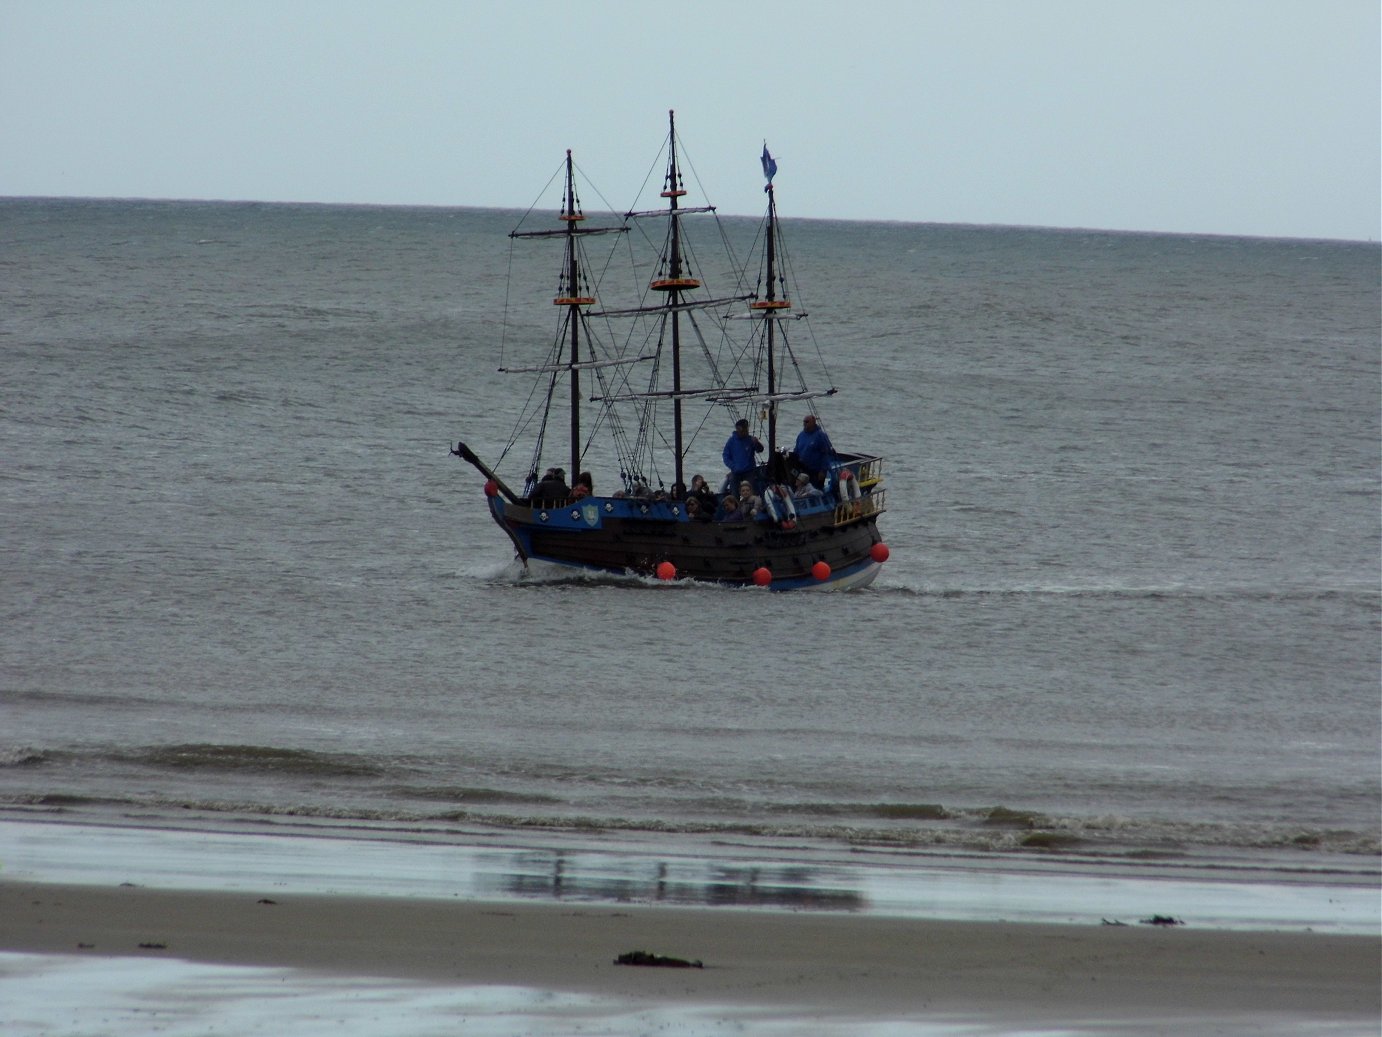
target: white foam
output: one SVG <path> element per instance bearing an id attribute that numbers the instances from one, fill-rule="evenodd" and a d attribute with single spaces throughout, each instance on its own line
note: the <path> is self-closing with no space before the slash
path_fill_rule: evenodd
<path id="1" fill-rule="evenodd" d="M 1021 1025 L 1010 1019 L 924 1015 L 920 1010 L 903 1018 L 811 1018 L 790 1006 L 686 1004 L 581 995 L 517 986 L 446 986 L 377 978 L 324 976 L 296 970 L 211 965 L 173 960 L 9 954 L 0 953 L 0 994 L 7 1037 L 51 1037 L 55 1034 L 158 1034 L 167 1037 L 235 1037 L 270 1034 L 280 1037 L 475 1037 L 671 1033 L 690 1036 L 752 1033 L 761 1037 L 1075 1037 L 1115 1031 L 1124 1037 L 1143 1037 L 1167 1032 L 1164 1021 L 1076 1019 L 1061 1025 Z M 1196 1020 L 1224 1037 L 1371 1037 L 1356 1024 L 1241 1016 Z"/>

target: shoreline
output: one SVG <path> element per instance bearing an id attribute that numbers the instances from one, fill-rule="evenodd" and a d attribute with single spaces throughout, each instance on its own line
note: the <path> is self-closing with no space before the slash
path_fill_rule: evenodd
<path id="1" fill-rule="evenodd" d="M 2 881 L 0 885 L 0 952 L 187 961 L 454 985 L 518 987 L 647 1003 L 713 1006 L 785 1017 L 904 1020 L 964 1016 L 1074 1022 L 1251 1018 L 1279 1022 L 1375 1025 L 1382 1010 L 1378 982 L 1382 945 L 1377 938 L 1303 933 L 1198 931 L 1185 927 L 1050 925 L 634 905 L 579 905 L 164 889 Z M 703 961 L 705 968 L 644 968 L 614 965 L 615 956 L 633 950 Z"/>
<path id="2" fill-rule="evenodd" d="M 398 1003 L 403 1035 L 431 1034 L 432 1014 L 490 1018 L 494 1033 L 570 1033 L 570 1012 L 580 1012 L 581 1032 L 716 1032 L 871 1033 L 966 1034 L 1077 1033 L 1374 1034 L 1382 1014 L 1382 939 L 1377 932 L 1376 887 L 1165 879 L 1028 868 L 853 865 L 794 857 L 785 846 L 770 861 L 735 847 L 679 844 L 656 856 L 651 847 L 513 838 L 503 846 L 244 831 L 43 822 L 0 821 L 0 996 L 34 1024 L 20 1034 L 72 1031 L 124 1004 L 137 1015 L 197 1002 L 202 1020 L 276 1011 L 286 993 L 313 1013 L 291 1025 L 267 1018 L 276 1032 L 314 1034 L 340 1010 L 340 987 Z M 632 950 L 703 962 L 704 968 L 621 967 L 613 959 Z M 353 1018 L 343 1031 L 378 1037 L 377 1016 Z M 1186 925 L 1138 925 L 1145 916 L 1170 912 Z M 1337 910 L 1336 922 L 1317 930 L 1308 921 Z"/>
<path id="3" fill-rule="evenodd" d="M 910 854 L 789 840 L 728 840 L 469 828 L 305 827 L 289 819 L 180 817 L 77 818 L 0 816 L 0 877 L 24 881 L 194 889 L 272 888 L 282 892 L 578 904 L 645 904 L 699 908 L 726 907 L 925 918 L 932 920 L 1097 924 L 1106 919 L 1130 924 L 1158 914 L 1178 917 L 1197 929 L 1276 930 L 1361 935 L 1377 934 L 1382 888 L 1370 874 L 1117 861 L 1044 856 Z"/>

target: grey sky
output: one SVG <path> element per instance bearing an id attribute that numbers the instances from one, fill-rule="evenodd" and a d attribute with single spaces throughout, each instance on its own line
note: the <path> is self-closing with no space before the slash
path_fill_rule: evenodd
<path id="1" fill-rule="evenodd" d="M 756 214 L 763 204 L 757 158 L 765 136 L 780 163 L 780 203 L 787 215 L 1374 239 L 1382 221 L 1382 17 L 1377 0 L 705 0 L 676 4 L 639 0 L 207 0 L 0 0 L 0 195 L 205 198 L 527 207 L 568 148 L 614 207 L 629 205 L 655 157 L 672 107 L 696 173 L 722 212 Z"/>

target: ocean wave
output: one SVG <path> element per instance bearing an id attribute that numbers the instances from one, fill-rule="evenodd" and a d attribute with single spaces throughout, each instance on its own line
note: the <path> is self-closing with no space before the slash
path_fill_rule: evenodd
<path id="1" fill-rule="evenodd" d="M 247 745 L 199 744 L 195 743 L 147 747 L 109 754 L 112 760 L 162 768 L 273 772 L 307 775 L 345 777 L 368 777 L 383 774 L 383 768 L 360 757 L 341 753 L 324 753 L 300 749 Z"/>
<path id="2" fill-rule="evenodd" d="M 42 750 L 25 746 L 0 746 L 0 768 L 34 766 L 42 764 L 47 758 L 47 754 Z"/>
<path id="3" fill-rule="evenodd" d="M 1194 586 L 1173 585 L 1136 587 L 1039 585 L 1003 587 L 939 587 L 919 583 L 876 583 L 870 590 L 874 593 L 913 598 L 956 598 L 997 599 L 1030 597 L 1037 598 L 1136 600 L 1193 600 L 1261 602 L 1338 601 L 1376 608 L 1382 603 L 1382 591 L 1368 587 L 1276 588 L 1268 587 Z"/>
<path id="4" fill-rule="evenodd" d="M 1166 860 L 1215 853 L 1284 852 L 1300 858 L 1382 859 L 1382 835 L 1373 824 L 1341 824 L 1253 815 L 1210 817 L 1164 811 L 1154 814 L 1051 811 L 1014 801 L 970 804 L 934 799 L 864 800 L 793 794 L 786 788 L 719 788 L 677 775 L 643 776 L 595 774 L 554 764 L 500 770 L 478 780 L 449 780 L 429 761 L 256 744 L 178 743 L 130 748 L 43 748 L 16 744 L 0 751 L 0 768 L 9 776 L 0 803 L 79 811 L 92 807 L 158 811 L 185 811 L 422 824 L 474 824 L 492 828 L 648 832 L 805 838 L 858 846 L 963 849 L 967 851 L 1124 856 Z M 137 782 L 104 779 L 113 766 L 117 775 L 133 767 Z"/>
<path id="5" fill-rule="evenodd" d="M 508 791 L 485 787 L 444 786 L 440 787 L 400 787 L 391 790 L 391 796 L 402 799 L 427 800 L 472 804 L 554 804 L 562 802 L 557 797 L 536 793 Z"/>
<path id="6" fill-rule="evenodd" d="M 415 807 L 353 803 L 263 803 L 239 799 L 82 796 L 56 793 L 0 795 L 0 803 L 81 813 L 86 808 L 178 817 L 181 824 L 194 814 L 256 818 L 398 826 L 417 832 L 460 825 L 496 831 L 688 836 L 809 841 L 863 850 L 1017 855 L 1180 864 L 1268 855 L 1280 865 L 1312 870 L 1331 867 L 1376 876 L 1382 852 L 1380 833 L 1265 822 L 1209 822 L 1179 819 L 1057 815 L 999 805 L 963 809 L 928 803 L 781 804 L 727 814 L 726 803 L 718 802 L 715 816 L 689 816 L 684 806 L 678 817 L 654 817 L 627 812 L 582 810 L 569 803 L 486 788 L 415 789 Z M 431 796 L 452 804 L 428 808 L 421 803 Z"/>
<path id="7" fill-rule="evenodd" d="M 448 814 L 446 819 L 518 829 L 544 829 L 591 832 L 656 833 L 823 841 L 856 847 L 904 850 L 942 850 L 1023 855 L 1059 855 L 1139 861 L 1187 861 L 1204 856 L 1289 852 L 1305 867 L 1309 859 L 1338 856 L 1372 860 L 1358 865 L 1372 873 L 1382 848 L 1377 835 L 1347 831 L 1327 831 L 1251 826 L 1227 827 L 1146 823 L 1111 827 L 1068 822 L 991 826 L 951 825 L 908 828 L 888 825 L 730 821 L 700 821 L 584 816 L 530 816 L 482 814 L 467 811 Z"/>

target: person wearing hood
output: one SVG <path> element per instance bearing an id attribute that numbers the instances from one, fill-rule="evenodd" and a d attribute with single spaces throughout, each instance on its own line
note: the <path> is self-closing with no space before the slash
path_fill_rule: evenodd
<path id="1" fill-rule="evenodd" d="M 764 444 L 749 432 L 749 422 L 745 419 L 739 419 L 735 425 L 734 431 L 727 440 L 722 452 L 722 459 L 729 473 L 724 485 L 726 492 L 733 493 L 739 483 L 749 478 L 757 465 L 755 454 L 764 451 Z"/>
<path id="2" fill-rule="evenodd" d="M 800 469 L 807 473 L 813 485 L 820 489 L 824 484 L 825 478 L 830 465 L 835 460 L 835 451 L 828 435 L 818 424 L 815 415 L 807 414 L 803 420 L 803 430 L 798 434 L 795 445 L 795 456 Z"/>
<path id="3" fill-rule="evenodd" d="M 543 500 L 557 500 L 567 498 L 570 494 L 570 490 L 566 483 L 564 469 L 558 468 L 549 468 L 534 490 L 532 497 Z"/>

